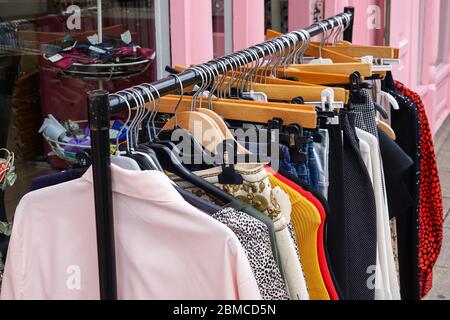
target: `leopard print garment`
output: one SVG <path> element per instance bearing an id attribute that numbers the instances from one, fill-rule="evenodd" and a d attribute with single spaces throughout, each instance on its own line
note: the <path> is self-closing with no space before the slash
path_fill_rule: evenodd
<path id="1" fill-rule="evenodd" d="M 261 295 L 264 300 L 289 300 L 287 289 L 272 253 L 268 229 L 265 224 L 247 214 L 240 212 L 232 208 L 226 208 L 211 216 L 213 218 L 229 227 L 236 235 L 243 247 L 246 253 L 259 288 Z"/>
<path id="2" fill-rule="evenodd" d="M 420 192 L 419 215 L 419 254 L 420 286 L 421 298 L 425 297 L 432 288 L 432 274 L 433 268 L 436 263 L 442 246 L 443 236 L 443 199 L 432 135 L 424 104 L 420 96 L 406 87 L 401 82 L 395 82 L 398 91 L 409 98 L 416 104 L 420 120 L 420 138 L 422 153 L 420 164 Z"/>

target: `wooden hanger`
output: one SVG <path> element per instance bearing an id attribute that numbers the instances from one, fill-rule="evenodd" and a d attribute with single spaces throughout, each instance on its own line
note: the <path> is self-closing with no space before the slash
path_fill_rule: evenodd
<path id="1" fill-rule="evenodd" d="M 312 72 L 323 73 L 339 74 L 348 76 L 353 73 L 357 71 L 361 74 L 362 77 L 369 77 L 373 75 L 372 65 L 371 63 L 354 62 L 350 63 L 336 63 L 325 65 L 300 64 L 291 64 L 288 69 L 295 69 L 295 70 Z"/>
<path id="2" fill-rule="evenodd" d="M 202 113 L 208 116 L 217 124 L 218 128 L 222 133 L 224 136 L 226 140 L 232 140 L 236 141 L 234 136 L 229 129 L 226 124 L 220 116 L 212 110 L 204 108 L 200 108 L 199 107 L 198 112 Z M 236 142 L 237 148 L 238 155 L 239 154 L 249 154 L 251 153 L 240 144 Z"/>
<path id="3" fill-rule="evenodd" d="M 356 63 L 361 61 L 350 56 L 329 50 L 325 47 L 320 50 L 320 46 L 318 43 L 310 42 L 304 53 L 309 56 L 315 57 L 319 57 L 321 50 L 322 54 L 322 57 L 326 59 L 331 59 L 335 63 Z M 266 33 L 266 40 L 268 40 L 282 36 L 284 34 L 269 29 Z"/>
<path id="4" fill-rule="evenodd" d="M 333 64 L 318 65 L 304 64 L 289 65 L 288 68 L 294 68 L 301 71 L 335 74 L 343 74 L 349 76 L 356 71 L 360 73 L 362 77 L 371 77 L 374 73 L 385 76 L 385 72 L 374 72 L 372 63 L 362 63 L 360 59 L 338 52 L 333 51 L 331 47 L 325 47 L 320 50 L 320 44 L 318 43 L 310 42 L 304 53 L 309 56 L 317 57 L 321 54 L 323 58 L 332 60 Z M 266 38 L 272 38 L 282 36 L 282 34 L 269 29 L 267 32 Z M 307 82 L 316 83 L 306 77 L 303 81 Z M 336 84 L 341 84 L 343 80 L 335 79 L 337 80 Z M 289 71 L 295 75 L 295 71 Z"/>
<path id="5" fill-rule="evenodd" d="M 265 84 L 253 83 L 252 86 L 254 91 L 260 91 L 266 93 L 270 100 L 276 100 L 280 101 L 287 100 L 291 100 L 297 97 L 301 97 L 308 102 L 312 102 L 321 101 L 322 93 L 325 88 L 321 86 L 314 87 L 312 86 L 305 87 L 299 86 L 279 85 L 271 84 Z M 339 88 L 332 88 L 335 93 L 335 97 L 336 101 L 348 102 L 349 93 L 345 89 Z"/>
<path id="6" fill-rule="evenodd" d="M 192 134 L 196 140 L 200 142 L 204 148 L 212 154 L 216 154 L 217 150 L 217 146 L 225 140 L 225 137 L 210 117 L 203 113 L 192 111 L 185 111 L 181 112 L 177 112 L 177 116 L 170 119 L 162 129 L 162 131 L 167 131 L 179 128 L 186 130 Z M 161 110 L 163 109 L 161 105 Z"/>
<path id="7" fill-rule="evenodd" d="M 305 101 L 312 102 L 321 101 L 322 91 L 327 87 L 319 86 L 305 86 L 270 84 L 264 84 L 253 82 L 252 85 L 252 89 L 257 92 L 264 92 L 267 96 L 269 100 L 279 101 L 290 100 L 298 97 L 302 97 Z M 332 88 L 335 93 L 335 97 L 336 101 L 341 101 L 347 104 L 349 96 L 349 92 L 342 88 Z M 225 81 L 222 85 L 222 89 L 227 89 L 229 84 Z M 233 83 L 232 86 L 234 89 L 240 87 L 240 83 Z M 347 84 L 349 81 L 347 77 Z"/>
<path id="8" fill-rule="evenodd" d="M 180 128 L 190 132 L 197 141 L 202 144 L 202 146 L 212 154 L 216 154 L 218 146 L 226 139 L 225 136 L 220 129 L 217 123 L 207 114 L 192 110 L 195 110 L 197 101 L 200 105 L 202 100 L 203 99 L 193 100 L 199 95 L 203 93 L 203 91 L 206 87 L 206 82 L 202 82 L 202 85 L 200 89 L 192 98 L 188 108 L 181 112 L 178 112 L 178 106 L 182 103 L 184 90 L 180 79 L 176 75 L 172 75 L 179 81 L 181 94 L 173 105 L 173 112 L 176 115 L 161 129 L 164 131 L 174 130 Z M 158 98 L 158 110 L 160 110 L 161 102 L 161 97 Z M 151 102 L 146 105 L 147 109 L 151 107 Z"/>
<path id="9" fill-rule="evenodd" d="M 372 46 L 356 45 L 352 43 L 345 41 L 339 41 L 334 45 L 330 45 L 326 47 L 329 49 L 352 57 L 373 56 L 376 58 L 399 59 L 399 52 L 398 48 L 391 47 L 387 46 Z"/>
<path id="10" fill-rule="evenodd" d="M 353 70 L 351 73 L 340 73 L 324 72 L 306 71 L 301 69 L 308 69 L 302 67 L 308 65 L 290 65 L 285 68 L 278 68 L 278 77 L 293 78 L 300 80 L 293 83 L 271 81 L 266 83 L 279 84 L 294 85 L 311 86 L 315 86 L 331 84 L 348 84 L 350 74 L 359 70 L 355 66 L 354 70 L 350 67 L 346 69 Z M 322 70 L 327 67 L 317 65 L 314 65 L 316 70 Z M 258 74 L 264 74 L 265 70 L 259 70 Z M 277 79 L 272 77 L 268 77 L 264 79 Z M 366 70 L 362 70 L 364 74 L 367 73 Z M 287 79 L 279 79 L 285 81 Z M 297 66 L 301 66 L 298 69 Z"/>
<path id="11" fill-rule="evenodd" d="M 232 101 L 213 100 L 211 106 L 213 111 L 226 119 L 238 121 L 266 124 L 274 118 L 281 118 L 287 123 L 295 123 L 305 128 L 312 129 L 317 128 L 317 112 L 309 106 L 305 106 L 309 110 L 302 109 L 300 105 L 283 104 L 282 108 L 279 104 L 267 103 L 264 105 L 257 103 L 239 103 Z M 175 110 L 175 106 L 180 99 L 169 96 L 165 96 L 160 99 L 161 103 L 159 112 L 164 113 L 173 114 Z M 190 110 L 191 106 L 191 102 L 185 97 L 180 103 L 177 118 L 181 112 Z"/>
<path id="12" fill-rule="evenodd" d="M 382 121 L 378 120 L 377 121 L 377 127 L 384 132 L 385 132 L 388 137 L 394 141 L 397 139 L 395 131 L 386 123 Z"/>

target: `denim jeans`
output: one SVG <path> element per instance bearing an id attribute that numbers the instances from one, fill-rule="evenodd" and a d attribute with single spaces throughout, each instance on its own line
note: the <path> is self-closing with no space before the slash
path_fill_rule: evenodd
<path id="1" fill-rule="evenodd" d="M 280 160 L 280 167 L 287 171 L 292 175 L 298 179 L 298 175 L 297 170 L 294 164 L 292 163 L 290 154 L 288 146 L 280 145 L 280 153 L 282 153 L 283 160 Z"/>
<path id="2" fill-rule="evenodd" d="M 318 132 L 322 139 L 320 143 L 313 142 L 313 150 L 315 162 L 315 167 L 317 168 L 318 184 L 318 190 L 326 199 L 328 198 L 329 178 L 329 135 L 328 130 L 322 130 L 322 129 Z"/>
<path id="3" fill-rule="evenodd" d="M 308 143 L 302 146 L 302 151 L 307 154 L 307 161 L 296 165 L 298 177 L 315 190 L 319 190 L 319 174 L 317 166 L 317 161 L 316 156 L 314 153 L 314 149 L 313 132 L 305 132 L 304 136 L 308 138 Z"/>

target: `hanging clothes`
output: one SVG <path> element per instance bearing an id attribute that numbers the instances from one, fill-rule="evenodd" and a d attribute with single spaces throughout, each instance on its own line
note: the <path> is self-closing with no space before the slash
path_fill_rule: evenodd
<path id="1" fill-rule="evenodd" d="M 112 181 L 115 215 L 115 233 L 119 299 L 243 299 L 248 300 L 261 299 L 260 292 L 245 252 L 235 234 L 227 227 L 186 203 L 174 189 L 169 179 L 163 173 L 154 171 L 137 172 L 124 170 L 112 165 Z M 96 249 L 92 244 L 96 242 L 92 170 L 90 169 L 81 179 L 33 192 L 23 198 L 16 212 L 15 222 L 2 286 L 1 299 L 99 299 L 97 256 Z"/>
<path id="2" fill-rule="evenodd" d="M 376 280 L 377 282 L 375 300 L 400 300 L 400 292 L 392 245 L 392 238 L 390 228 L 388 208 L 382 169 L 380 165 L 380 161 L 381 157 L 377 138 L 369 133 L 357 128 L 356 131 L 358 138 L 369 146 L 369 152 L 370 158 L 365 161 L 368 168 L 369 175 L 371 178 L 374 190 L 377 214 L 377 269 Z"/>
<path id="3" fill-rule="evenodd" d="M 298 253 L 289 229 L 291 218 L 291 204 L 288 196 L 280 188 L 272 188 L 267 173 L 264 169 L 264 165 L 256 165 L 247 164 L 235 166 L 235 170 L 237 174 L 241 175 L 244 181 L 242 185 L 220 185 L 218 177 L 223 170 L 219 167 L 207 170 L 194 172 L 195 175 L 202 178 L 212 184 L 217 186 L 234 197 L 237 200 L 251 204 L 254 208 L 272 219 L 275 227 L 276 239 L 277 244 L 282 263 L 282 269 L 291 300 L 309 300 L 309 295 Z M 183 188 L 199 196 L 206 197 L 213 201 L 218 201 L 210 197 L 200 190 L 188 182 L 178 178 L 173 175 L 168 175 L 172 180 Z"/>
<path id="4" fill-rule="evenodd" d="M 399 82 L 395 82 L 396 88 L 400 93 L 411 99 L 416 106 L 419 118 L 420 130 L 421 156 L 420 160 L 419 221 L 419 244 L 420 294 L 421 298 L 425 297 L 432 288 L 432 270 L 437 261 L 442 246 L 443 236 L 443 200 L 437 165 L 436 156 L 430 127 L 424 104 L 418 94 L 412 91 Z"/>
<path id="5" fill-rule="evenodd" d="M 343 168 L 344 178 L 344 188 L 345 228 L 344 232 L 346 239 L 346 244 L 345 269 L 347 282 L 339 283 L 347 299 L 352 300 L 375 300 L 375 282 L 368 286 L 368 280 L 371 275 L 374 276 L 376 270 L 377 241 L 376 218 L 376 207 L 374 193 L 370 178 L 364 163 L 359 152 L 359 146 L 354 128 L 349 119 L 353 116 L 350 114 L 343 114 L 341 118 L 344 140 L 343 148 L 344 154 Z"/>
<path id="6" fill-rule="evenodd" d="M 213 218 L 229 227 L 235 233 L 243 247 L 246 253 L 248 258 L 260 290 L 263 300 L 288 300 L 289 298 L 285 284 L 272 253 L 271 245 L 269 239 L 268 229 L 265 224 L 243 212 L 240 212 L 232 208 L 225 208 L 220 211 L 212 215 Z"/>
<path id="7" fill-rule="evenodd" d="M 392 111 L 392 127 L 395 131 L 397 136 L 396 142 L 401 148 L 412 160 L 414 165 L 406 169 L 401 181 L 403 181 L 412 200 L 410 204 L 403 202 L 404 206 L 397 206 L 397 211 L 393 211 L 396 216 L 398 247 L 400 270 L 400 279 L 401 295 L 403 300 L 420 300 L 419 271 L 419 256 L 418 252 L 419 242 L 419 227 L 418 223 L 419 217 L 420 163 L 421 154 L 420 141 L 420 131 L 419 120 L 416 106 L 410 99 L 398 93 L 393 84 L 391 86 L 388 81 L 386 90 L 397 100 L 401 109 Z M 388 193 L 395 194 L 396 190 L 396 183 L 388 183 Z M 399 167 L 400 170 L 405 167 Z"/>
<path id="8" fill-rule="evenodd" d="M 266 170 L 271 174 L 271 182 L 273 186 L 279 186 L 290 195 L 293 206 L 292 218 L 294 227 L 296 230 L 297 242 L 301 243 L 300 248 L 300 257 L 305 270 L 305 274 L 309 292 L 312 299 L 324 300 L 339 300 L 329 269 L 324 244 L 324 227 L 326 218 L 325 209 L 317 198 L 294 182 L 281 174 L 274 172 L 272 168 L 266 166 Z M 312 234 L 317 234 L 316 239 L 305 241 L 305 238 L 311 237 Z M 320 221 L 316 223 L 317 213 L 320 217 Z M 322 284 L 326 286 L 327 294 L 325 294 Z M 294 203 L 298 204 L 296 209 Z M 306 268 L 311 271 L 309 274 Z M 317 229 L 314 233 L 315 227 Z"/>
<path id="9" fill-rule="evenodd" d="M 313 300 L 331 300 L 322 277 L 319 263 L 318 248 L 318 241 L 317 241 L 319 229 L 322 223 L 321 217 L 316 207 L 297 191 L 283 181 L 281 176 L 276 174 L 271 170 L 269 173 L 269 179 L 273 187 L 279 187 L 289 195 L 292 206 L 291 218 L 297 240 L 300 255 L 300 259 L 304 272 L 310 298 Z M 320 259 L 326 259 L 322 250 Z"/>

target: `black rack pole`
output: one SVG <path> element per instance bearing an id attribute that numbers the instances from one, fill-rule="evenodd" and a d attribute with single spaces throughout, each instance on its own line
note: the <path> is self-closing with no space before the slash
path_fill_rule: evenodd
<path id="1" fill-rule="evenodd" d="M 351 15 L 351 19 L 350 24 L 346 29 L 344 32 L 344 40 L 349 42 L 353 42 L 353 31 L 355 12 L 355 8 L 353 7 L 345 7 L 344 10 L 344 12 L 349 14 Z"/>
<path id="2" fill-rule="evenodd" d="M 0 190 L 0 221 L 7 222 L 7 217 L 5 203 L 5 192 L 2 190 Z"/>
<path id="3" fill-rule="evenodd" d="M 97 90 L 88 92 L 89 114 L 89 123 L 91 135 L 92 151 L 92 167 L 93 173 L 96 220 L 97 245 L 100 291 L 100 300 L 117 300 L 116 262 L 115 257 L 114 225 L 112 201 L 112 189 L 110 164 L 110 138 L 109 133 L 110 121 L 110 109 L 108 96 L 108 92 L 101 90 Z"/>

